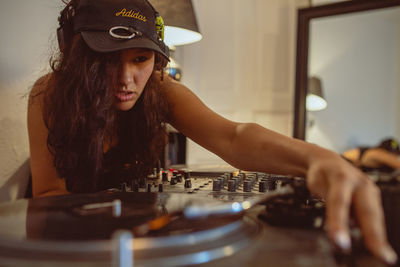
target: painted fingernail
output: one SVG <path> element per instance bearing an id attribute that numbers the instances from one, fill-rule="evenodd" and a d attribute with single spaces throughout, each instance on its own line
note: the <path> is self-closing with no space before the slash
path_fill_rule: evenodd
<path id="1" fill-rule="evenodd" d="M 334 239 L 335 244 L 343 250 L 350 250 L 351 246 L 351 241 L 349 236 L 346 232 L 342 231 L 340 231 L 335 234 Z"/>
<path id="2" fill-rule="evenodd" d="M 382 258 L 387 264 L 394 265 L 397 261 L 398 258 L 397 255 L 392 248 L 388 247 L 384 247 L 386 248 L 382 248 L 382 251 L 381 249 L 380 254 Z"/>

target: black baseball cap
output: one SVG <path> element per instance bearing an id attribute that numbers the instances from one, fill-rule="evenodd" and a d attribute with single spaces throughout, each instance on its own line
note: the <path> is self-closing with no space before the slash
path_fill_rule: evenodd
<path id="1" fill-rule="evenodd" d="M 110 52 L 132 48 L 147 48 L 160 53 L 169 61 L 169 50 L 163 41 L 163 29 L 160 29 L 160 25 L 155 24 L 160 21 L 159 15 L 152 5 L 146 0 L 81 0 L 75 11 L 74 18 L 74 33 L 80 33 L 88 46 L 93 50 L 99 52 Z"/>

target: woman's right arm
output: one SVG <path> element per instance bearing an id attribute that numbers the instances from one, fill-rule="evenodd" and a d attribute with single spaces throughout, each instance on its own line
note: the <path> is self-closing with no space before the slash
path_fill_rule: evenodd
<path id="1" fill-rule="evenodd" d="M 33 87 L 29 97 L 28 110 L 28 129 L 30 148 L 30 161 L 32 177 L 32 189 L 33 197 L 37 197 L 55 195 L 68 194 L 65 184 L 65 180 L 60 178 L 57 173 L 53 163 L 53 155 L 48 151 L 47 142 L 48 131 L 43 120 L 43 112 L 42 114 L 44 92 L 48 86 L 49 80 L 49 75 L 38 80 Z"/>
<path id="2" fill-rule="evenodd" d="M 364 153 L 366 154 L 365 155 L 362 160 L 362 165 L 369 167 L 377 167 L 386 166 L 390 167 L 394 169 L 400 169 L 400 160 L 399 160 L 397 155 L 382 148 L 376 148 L 370 149 Z"/>
<path id="3" fill-rule="evenodd" d="M 377 168 L 384 166 L 390 167 L 394 169 L 400 169 L 400 161 L 397 155 L 386 150 L 378 147 L 376 148 L 369 148 L 363 155 L 360 160 L 360 150 L 356 148 L 357 149 L 352 149 L 347 151 L 342 154 L 343 157 L 350 161 L 355 165 L 359 167 L 364 166 L 364 167 Z"/>

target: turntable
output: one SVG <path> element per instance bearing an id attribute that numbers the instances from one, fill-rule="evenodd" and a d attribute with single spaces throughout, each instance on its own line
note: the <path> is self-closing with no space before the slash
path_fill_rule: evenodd
<path id="1" fill-rule="evenodd" d="M 339 260 L 321 228 L 323 222 L 324 204 L 307 193 L 304 180 L 298 178 L 252 173 L 172 172 L 168 175 L 151 177 L 140 182 L 136 181 L 129 185 L 123 184 L 120 188 L 92 194 L 70 195 L 21 200 L 0 205 L 0 266 L 193 266 L 378 266 L 382 266 L 378 261 L 364 253 Z"/>

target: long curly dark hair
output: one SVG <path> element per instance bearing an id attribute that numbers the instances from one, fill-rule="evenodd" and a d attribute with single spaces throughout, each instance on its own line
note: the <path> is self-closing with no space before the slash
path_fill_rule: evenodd
<path id="1" fill-rule="evenodd" d="M 100 53 L 91 50 L 85 43 L 80 34 L 74 34 L 72 20 L 74 12 L 79 0 L 71 0 L 61 12 L 59 20 L 64 32 L 64 43 L 60 52 L 52 58 L 50 62 L 53 71 L 51 86 L 45 91 L 43 116 L 48 132 L 47 145 L 54 158 L 54 164 L 59 176 L 66 180 L 67 190 L 73 192 L 91 192 L 101 189 L 101 183 L 100 178 L 104 172 L 104 157 L 103 146 L 105 141 L 109 141 L 117 135 L 118 142 L 119 167 L 124 168 L 129 165 L 133 176 L 138 177 L 145 175 L 151 172 L 161 154 L 166 142 L 166 133 L 164 125 L 168 111 L 168 105 L 165 97 L 159 88 L 160 81 L 155 75 L 155 70 L 161 70 L 166 64 L 166 59 L 155 52 L 155 66 L 152 74 L 142 94 L 131 110 L 125 112 L 116 110 L 113 105 L 115 88 L 118 88 L 118 79 L 121 68 L 120 63 L 120 52 Z"/>

